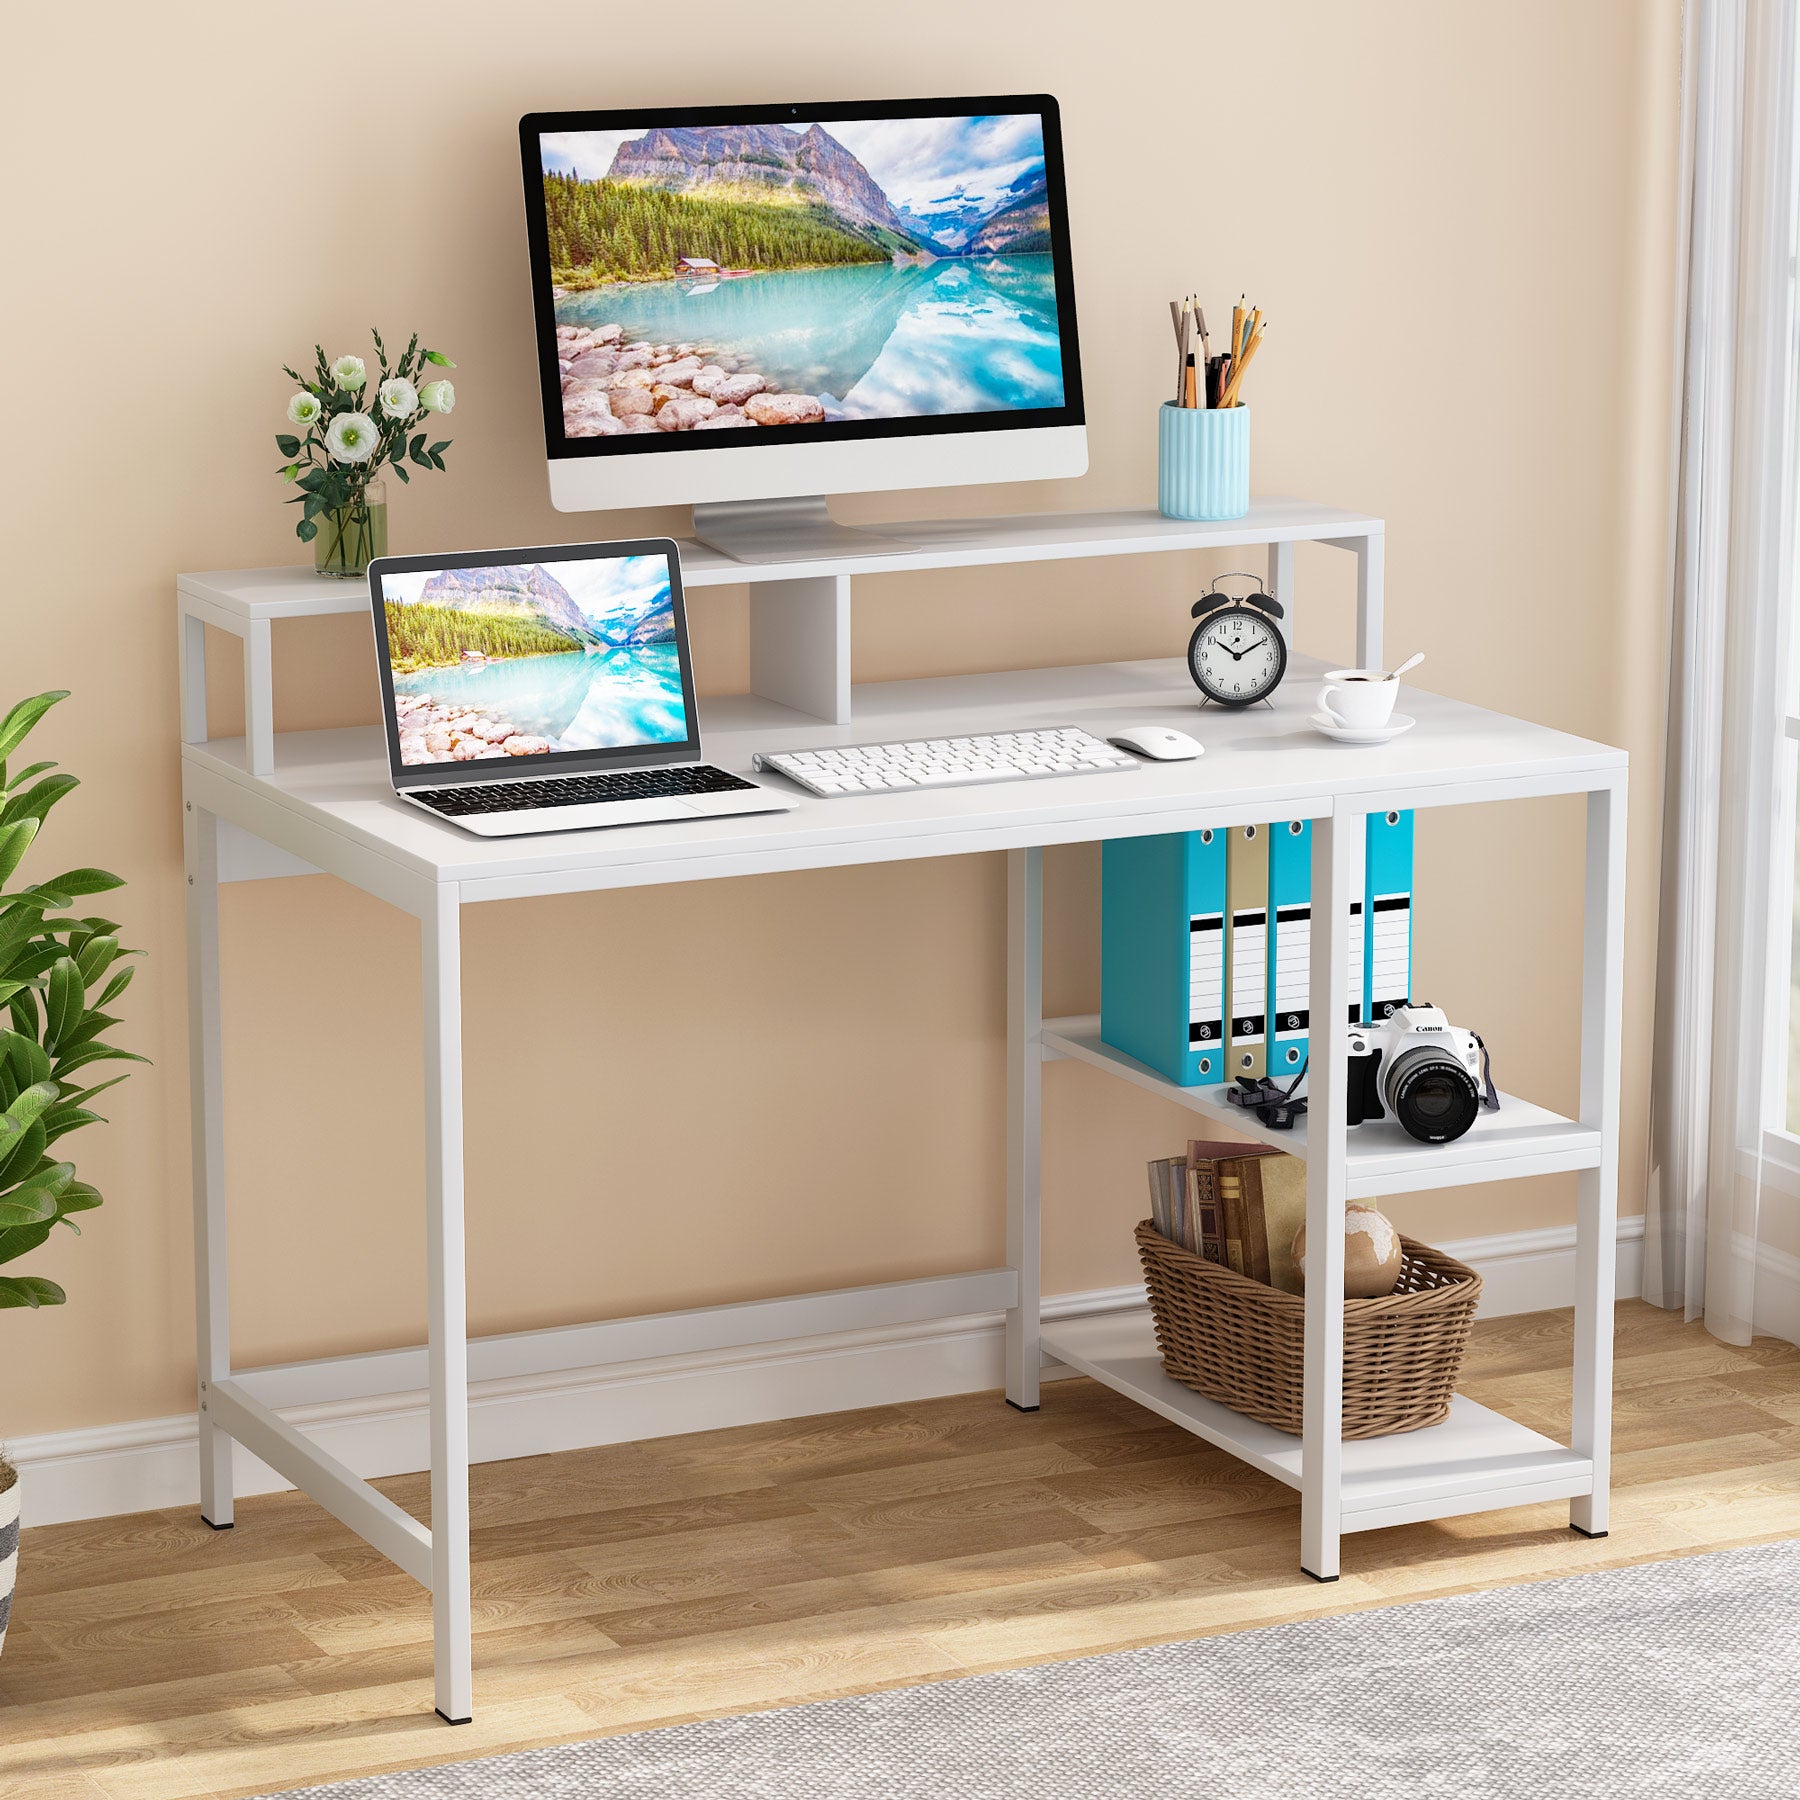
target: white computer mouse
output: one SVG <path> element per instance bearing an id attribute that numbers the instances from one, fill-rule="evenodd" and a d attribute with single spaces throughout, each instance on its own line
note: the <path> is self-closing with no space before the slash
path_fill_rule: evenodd
<path id="1" fill-rule="evenodd" d="M 1168 727 L 1145 726 L 1131 729 L 1111 737 L 1109 741 L 1116 746 L 1152 760 L 1161 761 L 1189 760 L 1204 755 L 1204 747 L 1192 737 Z"/>

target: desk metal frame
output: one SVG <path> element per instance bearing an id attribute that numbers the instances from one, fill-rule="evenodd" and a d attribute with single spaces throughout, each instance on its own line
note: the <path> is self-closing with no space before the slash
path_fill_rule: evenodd
<path id="1" fill-rule="evenodd" d="M 380 851 L 281 789 L 269 705 L 270 609 L 221 605 L 218 578 L 185 578 L 181 617 L 202 1514 L 217 1528 L 233 1523 L 232 1440 L 306 1491 L 433 1594 L 437 1712 L 453 1723 L 472 1717 L 468 1394 L 471 1377 L 518 1376 L 865 1326 L 1005 1312 L 1005 1398 L 1034 1410 L 1046 1360 L 1086 1370 L 1301 1490 L 1301 1566 L 1318 1579 L 1335 1579 L 1342 1531 L 1550 1497 L 1568 1497 L 1577 1529 L 1605 1532 L 1616 1192 L 1625 797 L 1623 754 L 1563 737 L 1526 763 L 1325 791 L 1184 798 L 1035 825 L 1019 820 L 1017 796 L 974 802 L 955 828 L 829 853 L 812 846 L 682 867 L 653 861 L 624 870 L 441 880 Z M 464 904 L 522 895 L 986 849 L 1008 853 L 1006 1266 L 966 1274 L 469 1341 L 465 1297 L 460 919 Z M 1344 1045 L 1341 1033 L 1314 1047 L 1309 1124 L 1326 1148 L 1309 1160 L 1308 1234 L 1324 1251 L 1307 1299 L 1306 1433 L 1283 1443 L 1143 1370 L 1142 1354 L 1118 1355 L 1078 1332 L 1040 1325 L 1040 1145 L 1045 1061 L 1079 1059 L 1225 1121 L 1219 1106 L 1098 1045 L 1090 1021 L 1045 1021 L 1042 1009 L 1042 858 L 1044 845 L 1298 817 L 1313 819 L 1314 907 L 1311 1010 L 1316 1019 L 1345 1017 L 1350 840 L 1370 811 L 1581 793 L 1588 805 L 1579 1119 L 1565 1120 L 1524 1105 L 1514 1139 L 1468 1139 L 1444 1153 L 1349 1141 L 1343 1122 Z M 418 1349 L 257 1371 L 234 1370 L 230 1354 L 219 952 L 219 885 L 229 880 L 329 871 L 419 919 L 423 980 L 428 1344 Z M 1349 1196 L 1580 1169 L 1575 1428 L 1565 1449 L 1477 1409 L 1474 1429 L 1511 1431 L 1496 1454 L 1434 1464 L 1425 1433 L 1406 1469 L 1349 1467 L 1363 1447 L 1341 1442 L 1342 1232 L 1332 1227 Z M 421 1524 L 281 1416 L 284 1404 L 417 1389 L 430 1394 L 431 1527 Z M 203 625 L 222 622 L 246 640 L 248 733 L 233 755 L 207 737 Z M 1379 538 L 1358 538 L 1366 654 L 1379 652 Z M 301 613 L 349 610 L 355 595 L 336 605 L 309 590 Z"/>

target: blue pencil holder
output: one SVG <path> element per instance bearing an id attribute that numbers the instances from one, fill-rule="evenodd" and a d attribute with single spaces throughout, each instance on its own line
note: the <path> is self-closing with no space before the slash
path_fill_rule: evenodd
<path id="1" fill-rule="evenodd" d="M 1227 520 L 1245 516 L 1249 507 L 1249 407 L 1242 405 L 1221 409 L 1184 408 L 1165 402 L 1159 410 L 1159 511 L 1166 517 L 1191 520 Z"/>

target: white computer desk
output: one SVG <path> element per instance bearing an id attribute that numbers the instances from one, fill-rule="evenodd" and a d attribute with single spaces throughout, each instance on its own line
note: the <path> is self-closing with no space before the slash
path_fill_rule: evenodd
<path id="1" fill-rule="evenodd" d="M 1007 1401 L 1035 1409 L 1046 1363 L 1085 1371 L 1302 1493 L 1300 1565 L 1317 1579 L 1335 1578 L 1341 1532 L 1564 1497 L 1575 1529 L 1606 1530 L 1616 1189 L 1626 765 L 1623 751 L 1409 689 L 1417 729 L 1383 748 L 1341 748 L 1305 726 L 1319 667 L 1300 658 L 1271 709 L 1203 713 L 1180 661 L 1133 662 L 859 686 L 851 724 L 828 724 L 758 696 L 711 701 L 701 709 L 707 757 L 746 774 L 754 751 L 1066 723 L 1106 735 L 1132 723 L 1173 722 L 1206 741 L 1204 759 L 1113 774 L 818 801 L 800 794 L 790 813 L 506 840 L 473 838 L 393 798 L 375 729 L 269 734 L 268 773 L 252 775 L 246 739 L 206 740 L 202 669 L 188 666 L 183 772 L 189 906 L 202 1506 L 215 1526 L 232 1522 L 231 1439 L 310 1494 L 433 1593 L 437 1710 L 453 1722 L 472 1714 L 467 1399 L 470 1378 L 521 1376 L 861 1327 L 1004 1311 Z M 1008 854 L 1006 1266 L 963 1274 L 470 1341 L 466 1332 L 460 923 L 462 906 L 489 900 L 984 852 Z M 1313 819 L 1312 1016 L 1346 1016 L 1350 844 L 1368 812 L 1574 794 L 1588 796 L 1578 1118 L 1568 1119 L 1513 1097 L 1452 1146 L 1423 1147 L 1384 1124 L 1345 1130 L 1343 1039 L 1314 1045 L 1308 1132 L 1269 1135 L 1207 1090 L 1184 1090 L 1100 1042 L 1095 1018 L 1042 1018 L 1041 852 L 1050 845 L 1294 818 Z M 217 906 L 220 882 L 326 871 L 419 918 L 422 927 L 428 1345 L 415 1349 L 266 1370 L 234 1371 L 229 1352 Z M 1213 1404 L 1162 1376 L 1143 1311 L 1040 1326 L 1039 1174 L 1042 1065 L 1073 1056 L 1189 1108 L 1207 1121 L 1309 1153 L 1308 1240 L 1326 1247 L 1307 1297 L 1306 1431 L 1297 1441 Z M 1341 1210 L 1346 1200 L 1560 1171 L 1580 1171 L 1573 1433 L 1566 1447 L 1460 1397 L 1444 1425 L 1398 1437 L 1341 1441 Z M 431 1521 L 429 1529 L 308 1440 L 278 1408 L 422 1388 L 431 1400 Z M 323 612 L 367 605 L 355 588 Z"/>

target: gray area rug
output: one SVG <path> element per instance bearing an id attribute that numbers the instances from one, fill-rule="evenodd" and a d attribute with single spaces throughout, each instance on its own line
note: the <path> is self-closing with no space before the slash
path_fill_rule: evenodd
<path id="1" fill-rule="evenodd" d="M 1785 1542 L 628 1735 L 303 1790 L 311 1800 L 991 1800 L 1162 1800 L 1171 1795 L 1233 1800 L 1463 1796 L 1512 1800 L 1669 1795 L 1694 1800 L 1794 1800 L 1800 1793 L 1800 1542 Z"/>

